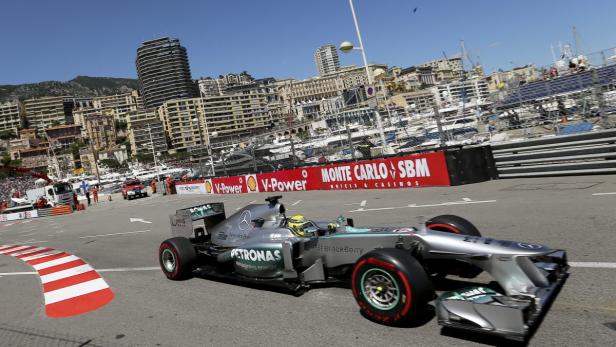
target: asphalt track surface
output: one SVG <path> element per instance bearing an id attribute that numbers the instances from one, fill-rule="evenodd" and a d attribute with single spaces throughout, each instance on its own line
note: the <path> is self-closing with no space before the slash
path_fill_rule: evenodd
<path id="1" fill-rule="evenodd" d="M 48 318 L 45 314 L 39 278 L 31 267 L 12 257 L 0 255 L 0 345 L 5 346 L 210 346 L 274 345 L 285 346 L 387 346 L 503 345 L 505 341 L 472 334 L 455 334 L 441 329 L 430 315 L 416 327 L 395 328 L 378 325 L 361 316 L 349 289 L 334 287 L 312 289 L 300 297 L 281 292 L 196 278 L 179 282 L 168 281 L 158 268 L 157 253 L 160 242 L 170 236 L 168 215 L 177 209 L 205 202 L 224 201 L 228 216 L 250 201 L 263 201 L 267 193 L 232 196 L 157 196 L 130 201 L 117 198 L 72 215 L 0 224 L 0 244 L 27 244 L 64 250 L 79 257 L 96 269 L 113 290 L 115 298 L 106 306 L 83 315 L 67 318 Z M 355 224 L 414 226 L 417 217 L 444 214 L 458 214 L 474 222 L 485 236 L 539 243 L 568 250 L 569 261 L 576 264 L 567 283 L 529 344 L 536 346 L 608 346 L 616 340 L 616 193 L 616 179 L 616 175 L 559 178 L 502 180 L 457 187 L 331 192 L 324 191 L 284 193 L 284 201 L 290 214 L 299 213 L 318 220 L 334 219 L 341 214 L 355 219 Z M 453 279 L 441 287 L 461 285 Z M 482 275 L 477 280 L 486 281 L 490 278 Z"/>

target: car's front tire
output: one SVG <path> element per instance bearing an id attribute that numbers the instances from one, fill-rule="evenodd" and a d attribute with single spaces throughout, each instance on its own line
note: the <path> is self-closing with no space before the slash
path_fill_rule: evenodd
<path id="1" fill-rule="evenodd" d="M 453 233 L 461 235 L 476 237 L 480 237 L 482 236 L 478 229 L 469 221 L 461 217 L 454 215 L 440 215 L 430 219 L 426 223 L 426 228 L 433 230 Z M 445 271 L 438 271 L 434 274 L 438 277 L 444 277 L 448 272 L 464 278 L 473 278 L 479 275 L 483 270 L 469 263 L 460 261 L 448 261 L 440 266 Z"/>
<path id="2" fill-rule="evenodd" d="M 180 280 L 188 278 L 192 274 L 193 266 L 197 258 L 195 250 L 191 242 L 185 237 L 173 237 L 162 242 L 159 248 L 159 263 L 163 272 L 169 280 Z"/>
<path id="3" fill-rule="evenodd" d="M 356 263 L 352 272 L 351 282 L 353 294 L 363 314 L 372 320 L 386 325 L 400 325 L 422 317 L 427 304 L 434 296 L 432 284 L 420 263 L 411 255 L 407 252 L 399 249 L 377 249 L 362 256 Z"/>

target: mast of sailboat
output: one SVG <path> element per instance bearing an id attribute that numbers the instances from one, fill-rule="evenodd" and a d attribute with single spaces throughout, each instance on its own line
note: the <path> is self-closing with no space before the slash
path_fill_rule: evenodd
<path id="1" fill-rule="evenodd" d="M 293 80 L 291 80 L 289 86 L 289 109 L 287 123 L 287 129 L 289 133 L 289 137 L 291 146 L 292 164 L 293 168 L 296 168 L 295 151 L 294 142 L 292 134 L 291 129 L 293 122 L 293 107 L 292 88 Z"/>

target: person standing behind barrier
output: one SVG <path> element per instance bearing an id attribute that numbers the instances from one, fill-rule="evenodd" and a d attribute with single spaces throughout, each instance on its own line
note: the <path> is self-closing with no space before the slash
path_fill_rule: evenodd
<path id="1" fill-rule="evenodd" d="M 152 194 L 156 194 L 156 178 L 153 178 L 151 184 Z"/>
<path id="2" fill-rule="evenodd" d="M 88 190 L 86 190 L 85 194 L 87 201 L 89 207 L 91 204 L 91 200 L 89 188 Z"/>
<path id="3" fill-rule="evenodd" d="M 172 177 L 170 176 L 168 176 L 166 180 L 167 184 L 167 194 L 171 195 L 172 193 Z"/>
<path id="4" fill-rule="evenodd" d="M 92 190 L 94 203 L 97 204 L 98 202 L 98 190 L 96 186 L 94 186 Z"/>

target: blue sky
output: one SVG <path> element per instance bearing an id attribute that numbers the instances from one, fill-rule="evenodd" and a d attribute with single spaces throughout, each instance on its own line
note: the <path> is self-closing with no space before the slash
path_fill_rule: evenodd
<path id="1" fill-rule="evenodd" d="M 4 46 L 0 53 L 0 84 L 28 83 L 49 80 L 68 80 L 78 75 L 136 78 L 134 62 L 137 47 L 143 41 L 163 36 L 177 37 L 188 50 L 193 78 L 246 70 L 256 77 L 287 77 L 304 78 L 317 74 L 312 57 L 315 48 L 324 43 L 337 44 L 344 40 L 357 41 L 347 0 L 231 0 L 171 1 L 147 0 L 62 1 L 7 0 L 0 3 L 0 30 Z M 616 0 L 561 1 L 543 0 L 492 1 L 484 0 L 354 0 L 369 61 L 405 67 L 443 56 L 442 52 L 452 55 L 459 52 L 459 41 L 463 39 L 473 59 L 479 58 L 486 71 L 531 63 L 543 66 L 551 61 L 550 43 L 572 42 L 571 26 L 576 25 L 584 51 L 591 52 L 616 46 Z M 341 55 L 342 64 L 361 64 L 359 52 Z"/>

